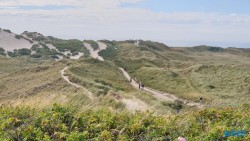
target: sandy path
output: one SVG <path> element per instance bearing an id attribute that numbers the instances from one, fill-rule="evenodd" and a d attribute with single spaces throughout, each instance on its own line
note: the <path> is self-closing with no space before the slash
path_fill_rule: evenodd
<path id="1" fill-rule="evenodd" d="M 144 90 L 152 94 L 157 100 L 162 101 L 172 101 L 172 102 L 176 100 L 182 101 L 185 104 L 189 106 L 197 106 L 199 108 L 205 107 L 202 104 L 188 101 L 186 100 L 184 100 L 173 95 L 168 93 L 164 93 L 147 87 L 144 87 Z M 121 69 L 124 76 L 125 76 L 129 81 L 131 77 L 129 75 L 123 68 L 119 68 Z M 136 81 L 132 79 L 131 85 L 135 87 L 136 88 L 140 87 L 139 86 L 139 85 Z"/>
<path id="2" fill-rule="evenodd" d="M 61 70 L 60 71 L 62 77 L 66 82 L 75 87 L 80 88 L 84 88 L 84 87 L 70 81 L 68 77 L 69 76 L 65 76 L 65 71 L 69 68 L 67 66 L 65 67 Z M 94 99 L 94 97 L 92 93 L 88 91 L 88 96 L 90 99 Z"/>
<path id="3" fill-rule="evenodd" d="M 67 67 L 64 68 L 60 71 L 61 73 L 62 78 L 66 81 L 73 86 L 79 88 L 81 88 L 84 87 L 77 84 L 73 83 L 69 80 L 68 76 L 65 76 L 65 71 L 69 68 Z"/>
<path id="4" fill-rule="evenodd" d="M 99 42 L 97 42 L 99 47 L 99 49 L 95 50 L 91 47 L 91 45 L 85 42 L 84 41 L 84 46 L 89 50 L 90 54 L 90 56 L 99 60 L 104 61 L 103 57 L 101 56 L 99 56 L 98 52 L 104 49 L 106 49 L 107 46 L 103 43 Z"/>

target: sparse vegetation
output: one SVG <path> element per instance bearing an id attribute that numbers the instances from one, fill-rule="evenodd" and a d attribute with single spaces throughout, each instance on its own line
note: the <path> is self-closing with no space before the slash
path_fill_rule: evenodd
<path id="1" fill-rule="evenodd" d="M 0 49 L 0 55 L 6 56 L 4 55 L 6 55 L 5 51 L 1 46 Z"/>
<path id="2" fill-rule="evenodd" d="M 103 57 L 104 59 L 113 60 L 115 58 L 116 58 L 117 53 L 116 52 L 117 47 L 116 49 L 116 47 L 109 44 L 108 43 L 106 50 L 101 50 L 99 53 L 99 55 Z"/>
<path id="3" fill-rule="evenodd" d="M 16 34 L 15 37 L 17 39 L 21 39 L 21 36 Z"/>
<path id="4" fill-rule="evenodd" d="M 13 33 L 11 31 L 7 29 L 3 29 L 3 31 L 9 33 Z"/>
<path id="5" fill-rule="evenodd" d="M 79 40 L 65 40 L 54 38 L 52 38 L 50 39 L 52 44 L 61 52 L 64 52 L 68 50 L 72 53 L 77 52 L 87 51 L 83 48 L 83 42 Z"/>
<path id="6" fill-rule="evenodd" d="M 31 54 L 31 50 L 29 49 L 24 48 L 22 49 L 18 49 L 18 54 L 22 56 L 32 55 Z"/>

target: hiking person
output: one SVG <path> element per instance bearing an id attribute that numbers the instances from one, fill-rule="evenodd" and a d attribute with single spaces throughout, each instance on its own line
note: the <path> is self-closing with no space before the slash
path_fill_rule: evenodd
<path id="1" fill-rule="evenodd" d="M 132 76 L 129 81 L 131 84 L 132 80 Z"/>
<path id="2" fill-rule="evenodd" d="M 141 84 L 139 82 L 139 89 L 141 89 Z"/>
<path id="3" fill-rule="evenodd" d="M 201 96 L 199 100 L 201 105 L 203 98 Z"/>
<path id="4" fill-rule="evenodd" d="M 144 87 L 144 84 L 141 84 L 141 88 L 143 91 Z"/>

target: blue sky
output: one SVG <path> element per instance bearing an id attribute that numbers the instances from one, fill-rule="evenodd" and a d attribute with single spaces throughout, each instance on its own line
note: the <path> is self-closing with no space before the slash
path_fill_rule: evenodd
<path id="1" fill-rule="evenodd" d="M 250 47 L 250 0 L 52 0 L 2 0 L 0 3 L 0 28 L 4 28 L 11 29 L 13 32 L 20 33 L 24 31 L 34 31 L 61 38 L 93 39 L 96 40 L 102 39 L 117 40 L 138 39 L 158 41 L 171 46 L 184 46 L 209 45 L 227 47 Z"/>
<path id="2" fill-rule="evenodd" d="M 241 14 L 250 13 L 250 1 L 248 0 L 146 0 L 145 2 L 141 3 L 140 7 L 144 7 L 151 10 L 161 12 L 203 12 L 222 13 L 239 13 Z"/>

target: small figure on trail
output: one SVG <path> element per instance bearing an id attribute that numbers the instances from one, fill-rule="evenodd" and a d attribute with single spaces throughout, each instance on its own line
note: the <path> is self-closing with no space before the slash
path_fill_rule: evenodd
<path id="1" fill-rule="evenodd" d="M 132 76 L 129 81 L 131 84 L 132 80 Z"/>
<path id="2" fill-rule="evenodd" d="M 141 89 L 141 84 L 139 82 L 139 89 Z"/>
<path id="3" fill-rule="evenodd" d="M 199 100 L 201 105 L 203 98 L 201 96 Z"/>
<path id="4" fill-rule="evenodd" d="M 143 91 L 144 87 L 144 84 L 141 84 L 141 88 Z"/>

